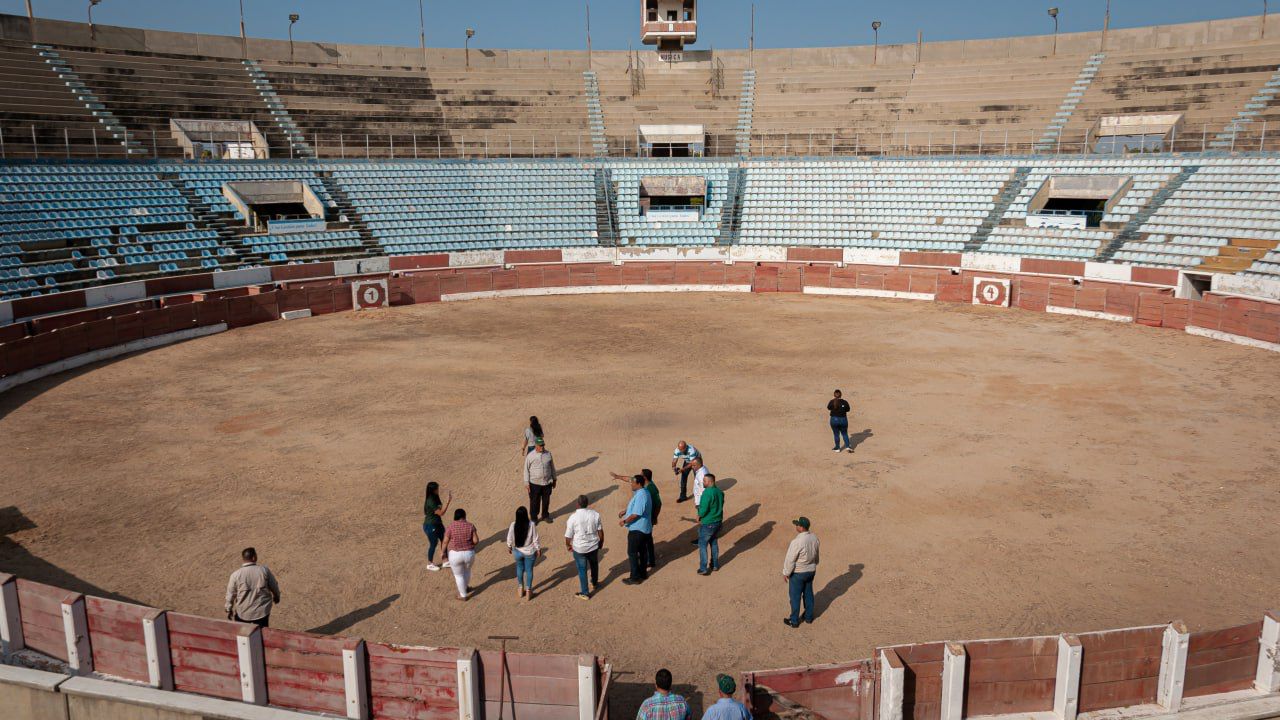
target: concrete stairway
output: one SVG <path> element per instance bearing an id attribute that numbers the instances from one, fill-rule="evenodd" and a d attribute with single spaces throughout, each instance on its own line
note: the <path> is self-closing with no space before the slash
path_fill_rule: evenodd
<path id="1" fill-rule="evenodd" d="M 583 77 L 587 103 L 588 121 L 593 151 L 593 155 L 600 157 L 608 157 L 608 151 L 607 136 L 603 112 L 601 106 L 598 78 L 594 70 L 583 71 Z"/>
<path id="2" fill-rule="evenodd" d="M 347 194 L 341 183 L 332 176 L 332 171 L 320 171 L 318 175 L 321 182 L 335 206 L 339 216 L 338 220 L 345 223 L 348 228 L 356 230 L 359 234 L 364 247 L 363 255 L 368 256 L 382 255 L 386 252 L 377 241 L 353 202 Z"/>
<path id="3" fill-rule="evenodd" d="M 1158 211 L 1165 201 L 1181 188 L 1183 184 L 1199 170 L 1201 166 L 1188 166 L 1172 177 L 1160 190 L 1156 192 L 1140 210 L 1129 219 L 1108 245 L 1099 250 L 1099 261 L 1111 261 L 1114 255 L 1128 242 L 1140 240 L 1141 227 Z"/>
<path id="4" fill-rule="evenodd" d="M 1221 247 L 1218 255 L 1205 258 L 1196 269 L 1202 271 L 1233 274 L 1249 269 L 1255 262 L 1277 247 L 1280 243 L 1273 240 L 1243 239 L 1230 239 L 1228 245 Z"/>
<path id="5" fill-rule="evenodd" d="M 1012 203 L 1017 199 L 1025 185 L 1031 168 L 1020 166 L 1013 169 L 1011 175 L 995 198 L 994 206 L 987 216 L 979 226 L 977 231 L 965 245 L 964 250 L 970 252 L 978 250 L 989 238 L 994 228 L 998 226 Z"/>
<path id="6" fill-rule="evenodd" d="M 741 166 L 736 166 L 730 169 L 726 196 L 723 206 L 717 243 L 724 246 L 737 244 L 739 239 L 744 195 L 743 189 L 745 172 Z"/>
<path id="7" fill-rule="evenodd" d="M 1062 133 L 1098 72 L 1105 58 L 1105 54 L 1099 53 L 1090 56 L 1081 70 L 1075 82 L 1060 105 L 1048 127 L 1035 145 L 1035 152 L 1050 152 L 1056 149 L 1061 138 Z"/>
<path id="8" fill-rule="evenodd" d="M 750 154 L 751 146 L 751 135 L 755 96 L 756 73 L 754 69 L 743 70 L 742 87 L 740 95 L 738 122 L 735 138 L 735 154 L 739 156 L 745 156 Z"/>
<path id="9" fill-rule="evenodd" d="M 239 244 L 238 239 L 246 230 L 243 221 L 237 219 L 230 213 L 216 211 L 202 199 L 175 174 L 162 172 L 159 177 L 170 182 L 184 198 L 199 226 L 206 229 L 210 229 L 218 234 L 219 249 L 217 259 L 223 268 L 232 267 L 243 263 L 243 258 L 239 257 L 238 248 Z M 222 248 L 230 248 L 237 254 L 231 255 L 222 254 Z"/>
<path id="10" fill-rule="evenodd" d="M 33 45 L 48 66 L 59 78 L 82 105 L 96 118 L 111 139 L 119 142 L 128 156 L 144 156 L 148 153 L 120 122 L 114 114 L 84 82 L 58 51 L 47 45 Z"/>
<path id="11" fill-rule="evenodd" d="M 265 74 L 255 60 L 244 60 L 243 64 L 247 73 L 262 99 L 269 109 L 278 128 L 288 139 L 290 150 L 290 157 L 315 158 L 317 154 L 307 142 Z"/>
<path id="12" fill-rule="evenodd" d="M 1237 114 L 1213 140 L 1209 142 L 1209 149 L 1220 149 L 1233 150 L 1239 133 L 1255 121 L 1280 94 L 1280 68 L 1278 68 L 1266 82 L 1249 100 Z M 1274 129 L 1280 133 L 1280 126 Z"/>
<path id="13" fill-rule="evenodd" d="M 616 246 L 618 242 L 618 227 L 616 193 L 609 169 L 602 165 L 598 165 L 595 169 L 593 174 L 596 198 L 596 213 L 597 239 L 600 245 L 607 246 Z"/>

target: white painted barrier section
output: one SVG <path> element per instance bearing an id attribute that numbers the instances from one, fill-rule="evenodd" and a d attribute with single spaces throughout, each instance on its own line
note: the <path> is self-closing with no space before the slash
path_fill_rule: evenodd
<path id="1" fill-rule="evenodd" d="M 1268 611 L 1264 617 L 1262 631 L 1260 637 L 1260 651 L 1254 687 L 1261 692 L 1272 693 L 1280 692 L 1280 613 Z"/>
<path id="2" fill-rule="evenodd" d="M 1221 273 L 1214 273 L 1211 279 L 1211 291 L 1216 292 L 1242 295 L 1267 300 L 1275 300 L 1280 297 L 1280 278 L 1275 279 L 1252 277 L 1245 277 L 1237 274 L 1233 275 Z"/>
<path id="3" fill-rule="evenodd" d="M 944 662 L 942 679 L 940 720 L 961 720 L 963 716 L 966 666 L 967 654 L 962 644 L 958 643 L 946 643 L 944 647 Z"/>
<path id="4" fill-rule="evenodd" d="M 657 285 L 609 285 L 561 287 L 527 288 L 504 290 L 468 292 L 445 294 L 440 299 L 445 302 L 512 297 L 630 293 L 715 292 L 750 293 L 751 285 L 689 285 L 685 284 Z"/>
<path id="5" fill-rule="evenodd" d="M 240 629 L 237 639 L 239 673 L 243 702 L 256 705 L 266 705 L 267 699 L 263 642 L 260 629 L 256 626 L 245 626 Z"/>
<path id="6" fill-rule="evenodd" d="M 1008 255 L 980 253 L 962 253 L 961 264 L 962 269 L 968 270 L 1003 273 L 1021 273 L 1021 257 Z"/>
<path id="7" fill-rule="evenodd" d="M 224 322 L 216 325 L 195 328 L 133 341 L 120 345 L 89 352 L 25 371 L 0 379 L 0 393 L 35 380 L 89 364 L 131 353 L 172 344 L 225 331 L 228 327 Z"/>
<path id="8" fill-rule="evenodd" d="M 68 665 L 76 675 L 87 675 L 93 672 L 93 659 L 90 645 L 84 596 L 79 594 L 73 594 L 65 598 L 61 604 L 61 608 L 68 660 Z"/>
<path id="9" fill-rule="evenodd" d="M 148 296 L 144 280 L 125 283 L 86 288 L 84 291 L 85 295 L 85 306 L 90 308 L 144 299 Z"/>
<path id="10" fill-rule="evenodd" d="M 905 683 L 905 668 L 897 654 L 894 650 L 889 649 L 880 651 L 880 677 L 881 685 L 878 720 L 903 720 L 903 711 Z"/>
<path id="11" fill-rule="evenodd" d="M 1090 318 L 1122 323 L 1131 323 L 1134 321 L 1131 317 L 1097 311 L 1084 310 L 1075 308 L 1069 308 L 1050 305 L 1046 307 L 1046 312 L 1054 314 L 1066 315 Z"/>
<path id="12" fill-rule="evenodd" d="M 215 289 L 222 289 L 269 283 L 272 282 L 270 268 L 249 268 L 247 269 L 220 271 L 213 273 L 213 284 Z"/>
<path id="13" fill-rule="evenodd" d="M 648 248 L 620 247 L 617 250 L 617 257 L 624 262 L 697 261 L 723 262 L 730 259 L 730 253 L 727 247 L 652 247 Z"/>
<path id="14" fill-rule="evenodd" d="M 580 655 L 578 661 L 578 720 L 594 720 L 598 700 L 597 693 L 597 664 L 595 655 Z"/>
<path id="15" fill-rule="evenodd" d="M 149 683 L 152 687 L 162 690 L 174 690 L 172 659 L 169 642 L 166 611 L 154 610 L 142 619 L 148 666 Z"/>
<path id="16" fill-rule="evenodd" d="M 1057 720 L 1076 720 L 1078 712 L 1082 656 L 1082 645 L 1075 635 L 1064 634 L 1059 636 L 1053 712 Z"/>
<path id="17" fill-rule="evenodd" d="M 1273 343 L 1215 330 L 1187 325 L 1185 330 L 1188 334 L 1264 350 L 1275 352 L 1280 352 L 1280 344 Z"/>
<path id="18" fill-rule="evenodd" d="M 0 573 L 0 660 L 25 648 L 15 576 Z"/>
<path id="19" fill-rule="evenodd" d="M 920 293 L 862 288 L 842 288 L 803 286 L 803 294 L 816 295 L 883 298 L 934 301 L 935 295 L 931 293 Z"/>
<path id="20" fill-rule="evenodd" d="M 784 246 L 740 245 L 729 246 L 729 259 L 733 262 L 783 262 L 787 261 L 788 248 Z"/>
<path id="21" fill-rule="evenodd" d="M 900 266 L 900 251 L 895 250 L 879 249 L 846 248 L 842 251 L 845 264 L 873 265 L 878 266 Z"/>
<path id="22" fill-rule="evenodd" d="M 352 720 L 369 720 L 370 710 L 366 653 L 366 646 L 362 640 L 351 640 L 342 649 L 344 676 L 344 684 L 346 703 L 346 717 Z"/>
<path id="23" fill-rule="evenodd" d="M 385 256 L 347 260 L 334 260 L 334 275 L 343 276 L 384 273 L 390 272 L 390 258 Z"/>
<path id="24" fill-rule="evenodd" d="M 567 263 L 614 263 L 617 259 L 617 251 L 611 247 L 574 247 L 562 249 L 562 260 Z"/>
<path id="25" fill-rule="evenodd" d="M 448 267 L 499 266 L 504 265 L 504 252 L 500 250 L 490 251 L 467 251 L 450 253 Z"/>
<path id="26" fill-rule="evenodd" d="M 457 697 L 459 720 L 479 720 L 481 716 L 481 705 L 479 693 L 479 673 L 478 656 L 474 648 L 461 649 L 456 663 L 457 681 Z"/>
<path id="27" fill-rule="evenodd" d="M 1163 636 L 1161 665 L 1158 677 L 1157 694 L 1157 703 L 1170 712 L 1176 712 L 1181 709 L 1182 703 L 1190 635 L 1184 623 L 1179 621 L 1170 624 L 1165 630 Z"/>
<path id="28" fill-rule="evenodd" d="M 1084 278 L 1127 283 L 1132 281 L 1132 266 L 1108 263 L 1101 263 L 1089 261 L 1085 263 Z"/>
<path id="29" fill-rule="evenodd" d="M 312 312 L 308 307 L 303 309 L 287 311 L 281 312 L 281 320 L 291 320 L 302 319 L 312 317 Z"/>

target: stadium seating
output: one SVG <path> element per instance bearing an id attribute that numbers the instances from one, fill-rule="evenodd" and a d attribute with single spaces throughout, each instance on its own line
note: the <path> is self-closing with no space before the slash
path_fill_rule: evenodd
<path id="1" fill-rule="evenodd" d="M 617 208 L 620 243 L 626 245 L 659 246 L 667 245 L 700 246 L 713 245 L 718 239 L 727 193 L 730 164 L 721 162 L 659 161 L 643 161 L 630 163 L 611 162 L 610 171 L 617 188 Z M 700 176 L 706 179 L 706 202 L 698 221 L 664 221 L 642 217 L 640 212 L 639 187 L 641 177 L 662 175 Z"/>

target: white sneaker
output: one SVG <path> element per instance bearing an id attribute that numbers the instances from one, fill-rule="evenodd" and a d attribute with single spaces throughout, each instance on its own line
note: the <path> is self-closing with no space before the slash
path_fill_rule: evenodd
<path id="1" fill-rule="evenodd" d="M 441 567 L 444 568 L 448 568 L 450 567 L 450 563 L 449 561 L 445 561 L 441 563 Z"/>
<path id="2" fill-rule="evenodd" d="M 438 571 L 441 569 L 440 566 L 433 563 L 429 563 L 426 568 L 430 571 Z"/>

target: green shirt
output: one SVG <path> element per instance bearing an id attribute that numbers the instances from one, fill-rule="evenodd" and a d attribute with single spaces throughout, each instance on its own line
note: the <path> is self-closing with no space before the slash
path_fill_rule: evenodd
<path id="1" fill-rule="evenodd" d="M 424 504 L 424 524 L 427 525 L 439 527 L 443 526 L 442 520 L 436 512 L 443 506 L 438 498 L 428 496 Z"/>
<path id="2" fill-rule="evenodd" d="M 662 507 L 662 503 L 656 483 L 651 481 L 646 483 L 646 489 L 649 493 L 652 506 L 652 522 L 656 524 Z"/>
<path id="3" fill-rule="evenodd" d="M 723 522 L 724 492 L 715 486 L 703 490 L 698 509 L 698 514 L 701 524 L 706 525 Z"/>

